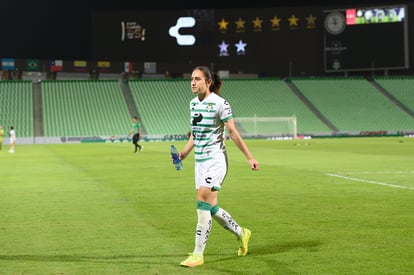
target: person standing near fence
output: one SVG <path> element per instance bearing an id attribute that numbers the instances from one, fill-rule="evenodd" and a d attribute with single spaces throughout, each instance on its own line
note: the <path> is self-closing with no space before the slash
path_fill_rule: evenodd
<path id="1" fill-rule="evenodd" d="M 132 119 L 132 127 L 128 136 L 133 135 L 132 138 L 132 142 L 134 145 L 134 153 L 136 153 L 139 147 L 139 149 L 140 153 L 143 149 L 143 146 L 139 145 L 138 142 L 140 138 L 142 132 L 141 129 L 141 125 L 139 121 L 138 120 L 137 116 L 134 116 Z"/>
<path id="2" fill-rule="evenodd" d="M 9 127 L 10 143 L 10 148 L 8 152 L 11 153 L 15 153 L 16 134 L 16 133 L 13 126 L 11 126 Z"/>
<path id="3" fill-rule="evenodd" d="M 245 227 L 241 227 L 232 217 L 229 213 L 218 205 L 218 193 L 221 188 L 227 172 L 227 156 L 224 141 L 224 128 L 238 148 L 245 156 L 251 169 L 255 171 L 259 169 L 259 164 L 250 152 L 235 126 L 231 108 L 228 102 L 220 96 L 221 80 L 217 74 L 212 74 L 208 68 L 200 66 L 193 70 L 191 78 L 191 90 L 196 97 L 190 101 L 190 108 L 192 124 L 191 134 L 187 143 L 184 148 L 179 154 L 180 159 L 185 159 L 194 147 L 195 153 L 195 183 L 197 192 L 196 201 L 196 208 L 198 220 L 196 227 L 194 251 L 179 265 L 186 267 L 195 267 L 204 263 L 204 252 L 212 226 L 212 218 L 216 220 L 220 225 L 234 234 L 239 241 L 238 256 L 246 256 L 248 252 L 248 244 L 251 237 L 251 231 Z"/>
<path id="4" fill-rule="evenodd" d="M 3 127 L 4 126 L 0 125 L 0 153 L 2 149 L 2 148 L 4 133 Z"/>

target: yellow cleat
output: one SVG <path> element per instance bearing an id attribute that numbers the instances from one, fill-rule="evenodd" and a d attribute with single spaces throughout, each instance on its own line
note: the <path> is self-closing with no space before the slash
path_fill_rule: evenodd
<path id="1" fill-rule="evenodd" d="M 243 228 L 241 234 L 240 241 L 239 239 L 240 245 L 240 246 L 238 250 L 238 256 L 246 256 L 248 252 L 248 244 L 251 237 L 251 232 L 249 229 L 245 228 Z"/>
<path id="2" fill-rule="evenodd" d="M 186 267 L 194 267 L 200 265 L 202 265 L 204 262 L 203 255 L 196 254 L 190 253 L 188 258 L 180 263 L 181 266 Z"/>

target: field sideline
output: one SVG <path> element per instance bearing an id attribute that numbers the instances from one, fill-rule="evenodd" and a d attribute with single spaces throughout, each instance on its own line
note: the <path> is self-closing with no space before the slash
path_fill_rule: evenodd
<path id="1" fill-rule="evenodd" d="M 192 269 L 179 267 L 179 264 L 193 248 L 196 219 L 192 155 L 184 161 L 185 170 L 175 171 L 169 157 L 169 142 L 143 142 L 144 151 L 133 155 L 131 143 L 104 143 L 45 145 L 16 145 L 16 154 L 9 154 L 7 145 L 0 153 L 0 274 L 412 274 L 414 267 L 414 217 L 413 213 L 414 193 L 414 139 L 400 137 L 344 138 L 280 141 L 245 140 L 261 166 L 258 172 L 251 171 L 243 155 L 231 141 L 227 141 L 230 160 L 229 172 L 219 197 L 221 206 L 230 212 L 239 223 L 253 231 L 248 257 L 237 257 L 238 244 L 235 237 L 215 223 L 205 253 L 205 264 Z M 181 150 L 185 142 L 173 142 Z"/>

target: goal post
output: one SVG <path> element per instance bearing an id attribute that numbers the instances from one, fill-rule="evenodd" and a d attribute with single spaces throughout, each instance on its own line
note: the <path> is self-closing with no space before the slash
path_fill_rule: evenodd
<path id="1" fill-rule="evenodd" d="M 235 122 L 238 130 L 243 137 L 248 138 L 278 139 L 280 138 L 293 139 L 297 139 L 297 120 L 295 115 L 291 116 L 281 117 L 245 117 L 235 118 Z"/>

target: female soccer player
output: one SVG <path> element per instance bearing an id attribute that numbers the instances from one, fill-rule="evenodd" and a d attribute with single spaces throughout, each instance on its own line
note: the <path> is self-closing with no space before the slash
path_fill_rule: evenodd
<path id="1" fill-rule="evenodd" d="M 227 172 L 227 158 L 224 140 L 225 127 L 230 137 L 247 159 L 252 170 L 259 170 L 259 164 L 250 152 L 235 126 L 230 105 L 227 101 L 220 96 L 221 79 L 216 74 L 212 74 L 208 68 L 199 66 L 193 70 L 191 78 L 191 87 L 193 94 L 197 96 L 190 102 L 192 129 L 190 137 L 185 147 L 179 155 L 181 159 L 185 159 L 194 147 L 195 154 L 195 181 L 197 193 L 197 200 L 196 205 L 198 220 L 196 228 L 195 245 L 193 252 L 189 254 L 189 257 L 180 263 L 181 266 L 192 267 L 204 264 L 203 256 L 212 225 L 212 217 L 225 228 L 237 236 L 239 241 L 238 256 L 246 256 L 248 251 L 248 243 L 251 236 L 251 231 L 244 227 L 239 226 L 232 216 L 218 205 L 218 194 Z"/>

